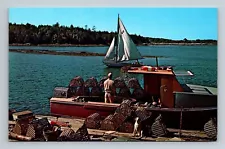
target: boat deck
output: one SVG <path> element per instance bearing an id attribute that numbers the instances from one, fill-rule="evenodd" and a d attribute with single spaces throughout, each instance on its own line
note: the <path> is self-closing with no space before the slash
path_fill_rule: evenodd
<path id="1" fill-rule="evenodd" d="M 187 84 L 182 84 L 182 86 L 185 92 L 189 92 L 201 94 L 216 95 L 217 95 L 217 88 L 204 86 L 199 85 Z"/>
<path id="2" fill-rule="evenodd" d="M 62 103 L 71 104 L 82 105 L 95 104 L 97 106 L 102 106 L 113 107 L 117 107 L 121 104 L 114 103 L 110 103 L 98 102 L 86 101 L 88 102 L 77 102 L 73 101 L 75 97 L 69 98 L 54 98 L 54 97 L 50 99 L 52 103 L 56 102 L 57 103 Z"/>

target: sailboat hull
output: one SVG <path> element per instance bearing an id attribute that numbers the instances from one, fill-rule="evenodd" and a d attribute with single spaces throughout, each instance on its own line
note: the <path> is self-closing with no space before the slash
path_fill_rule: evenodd
<path id="1" fill-rule="evenodd" d="M 119 68 L 124 66 L 128 66 L 130 64 L 128 63 L 105 63 L 106 66 L 109 67 Z"/>
<path id="2" fill-rule="evenodd" d="M 110 62 L 104 61 L 106 62 L 102 62 L 108 67 L 110 67 L 114 68 L 112 67 L 116 68 L 120 68 L 124 66 L 134 66 L 132 67 L 137 66 L 135 67 L 144 66 L 141 64 L 137 64 L 122 62 L 116 62 L 112 61 Z"/>

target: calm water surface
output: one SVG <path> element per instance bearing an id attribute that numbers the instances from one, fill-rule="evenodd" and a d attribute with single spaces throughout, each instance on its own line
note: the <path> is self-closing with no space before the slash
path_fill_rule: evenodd
<path id="1" fill-rule="evenodd" d="M 86 79 L 93 76 L 99 80 L 109 72 L 113 72 L 114 78 L 120 76 L 124 77 L 120 70 L 115 68 L 107 68 L 102 62 L 103 57 L 97 57 L 90 56 L 85 57 L 77 56 L 38 55 L 34 54 L 26 54 L 9 52 L 9 107 L 18 110 L 31 110 L 36 113 L 43 114 L 49 114 L 49 100 L 48 98 L 52 96 L 54 88 L 58 86 L 67 86 L 72 78 L 79 75 Z M 142 55 L 155 56 L 164 56 L 164 58 L 159 58 L 159 65 L 170 65 L 175 66 L 173 70 L 177 71 L 190 70 L 194 73 L 194 77 L 180 77 L 178 78 L 181 83 L 186 83 L 217 87 L 217 46 L 145 46 L 141 47 L 138 47 Z M 60 51 L 85 51 L 90 52 L 105 53 L 108 47 L 18 47 L 14 46 L 9 48 L 20 49 L 51 50 Z M 143 63 L 147 65 L 155 65 L 155 59 L 147 58 L 142 60 Z M 143 86 L 142 75 L 130 75 L 127 77 L 137 77 Z"/>

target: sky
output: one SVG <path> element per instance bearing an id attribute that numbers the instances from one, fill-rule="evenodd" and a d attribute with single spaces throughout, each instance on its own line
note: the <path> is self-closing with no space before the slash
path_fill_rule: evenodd
<path id="1" fill-rule="evenodd" d="M 147 37 L 162 38 L 172 39 L 177 40 L 182 40 L 186 38 L 190 40 L 203 39 L 213 39 L 217 40 L 218 23 L 217 16 L 217 8 L 119 8 L 101 8 L 103 7 L 98 8 L 94 7 L 90 8 L 82 8 L 76 7 L 74 8 L 9 8 L 9 22 L 14 23 L 22 23 L 24 24 L 29 23 L 35 25 L 47 25 L 45 24 L 52 25 L 57 22 L 61 25 L 70 26 L 71 24 L 75 27 L 78 26 L 84 28 L 86 24 L 89 28 L 96 27 L 96 30 L 107 31 L 116 31 L 117 27 L 117 19 L 119 13 L 120 18 L 125 26 L 129 34 L 135 34 Z"/>

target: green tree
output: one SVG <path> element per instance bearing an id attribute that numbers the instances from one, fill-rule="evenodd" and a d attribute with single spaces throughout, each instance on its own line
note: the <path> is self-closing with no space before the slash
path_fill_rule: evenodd
<path id="1" fill-rule="evenodd" d="M 93 30 L 95 33 L 96 29 L 96 26 L 93 26 L 92 28 L 92 32 Z"/>
<path id="2" fill-rule="evenodd" d="M 88 30 L 88 25 L 85 25 L 85 30 Z"/>

